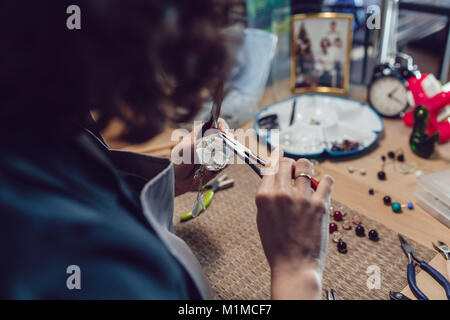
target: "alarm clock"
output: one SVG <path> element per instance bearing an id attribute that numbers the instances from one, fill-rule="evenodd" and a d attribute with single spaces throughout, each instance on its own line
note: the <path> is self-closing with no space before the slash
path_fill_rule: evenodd
<path id="1" fill-rule="evenodd" d="M 368 87 L 368 100 L 372 107 L 381 115 L 385 117 L 398 117 L 410 106 L 409 102 L 408 79 L 413 76 L 419 76 L 420 74 L 411 57 L 402 53 L 397 53 L 394 63 L 385 63 L 378 66 L 374 69 L 374 73 L 371 82 Z"/>

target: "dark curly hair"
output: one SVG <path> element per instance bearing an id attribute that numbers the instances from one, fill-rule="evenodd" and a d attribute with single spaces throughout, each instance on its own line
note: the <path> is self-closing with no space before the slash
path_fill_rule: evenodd
<path id="1" fill-rule="evenodd" d="M 100 129 L 104 128 L 114 119 L 119 119 L 125 126 L 124 136 L 130 140 L 143 140 L 154 136 L 169 122 L 187 121 L 193 116 L 230 69 L 230 62 L 226 38 L 222 31 L 223 27 L 229 24 L 232 5 L 228 0 L 44 0 L 36 1 L 4 0 L 0 3 L 0 114 L 2 126 L 24 126 L 38 122 L 43 127 L 52 123 L 66 124 L 75 120 L 80 120 L 89 111 L 95 110 Z M 81 30 L 70 30 L 66 27 L 67 7 L 74 4 L 81 8 Z"/>

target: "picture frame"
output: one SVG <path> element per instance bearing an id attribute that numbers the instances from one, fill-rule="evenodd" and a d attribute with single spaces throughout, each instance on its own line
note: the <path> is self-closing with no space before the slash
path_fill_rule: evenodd
<path id="1" fill-rule="evenodd" d="M 347 91 L 349 86 L 350 70 L 350 56 L 353 38 L 353 14 L 326 12 L 320 13 L 304 14 L 297 14 L 292 16 L 291 21 L 291 88 L 293 93 L 326 93 L 344 95 Z"/>

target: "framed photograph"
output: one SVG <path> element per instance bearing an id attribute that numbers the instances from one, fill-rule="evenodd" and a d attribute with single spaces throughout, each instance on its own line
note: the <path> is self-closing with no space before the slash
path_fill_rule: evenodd
<path id="1" fill-rule="evenodd" d="M 352 29 L 353 19 L 353 14 L 331 13 L 322 12 L 324 13 L 306 14 L 299 14 L 292 16 L 291 23 L 291 86 L 294 93 L 316 92 L 325 93 L 344 94 L 348 89 L 350 70 L 350 55 L 352 44 L 353 33 Z"/>

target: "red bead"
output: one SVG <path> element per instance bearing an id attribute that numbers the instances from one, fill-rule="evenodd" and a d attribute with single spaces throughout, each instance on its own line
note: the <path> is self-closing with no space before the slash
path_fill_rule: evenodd
<path id="1" fill-rule="evenodd" d="M 341 212 L 339 211 L 335 211 L 333 215 L 334 220 L 337 221 L 342 221 L 343 216 Z"/>
<path id="2" fill-rule="evenodd" d="M 330 223 L 329 226 L 329 233 L 331 234 L 336 231 L 338 230 L 338 226 L 334 223 Z"/>

